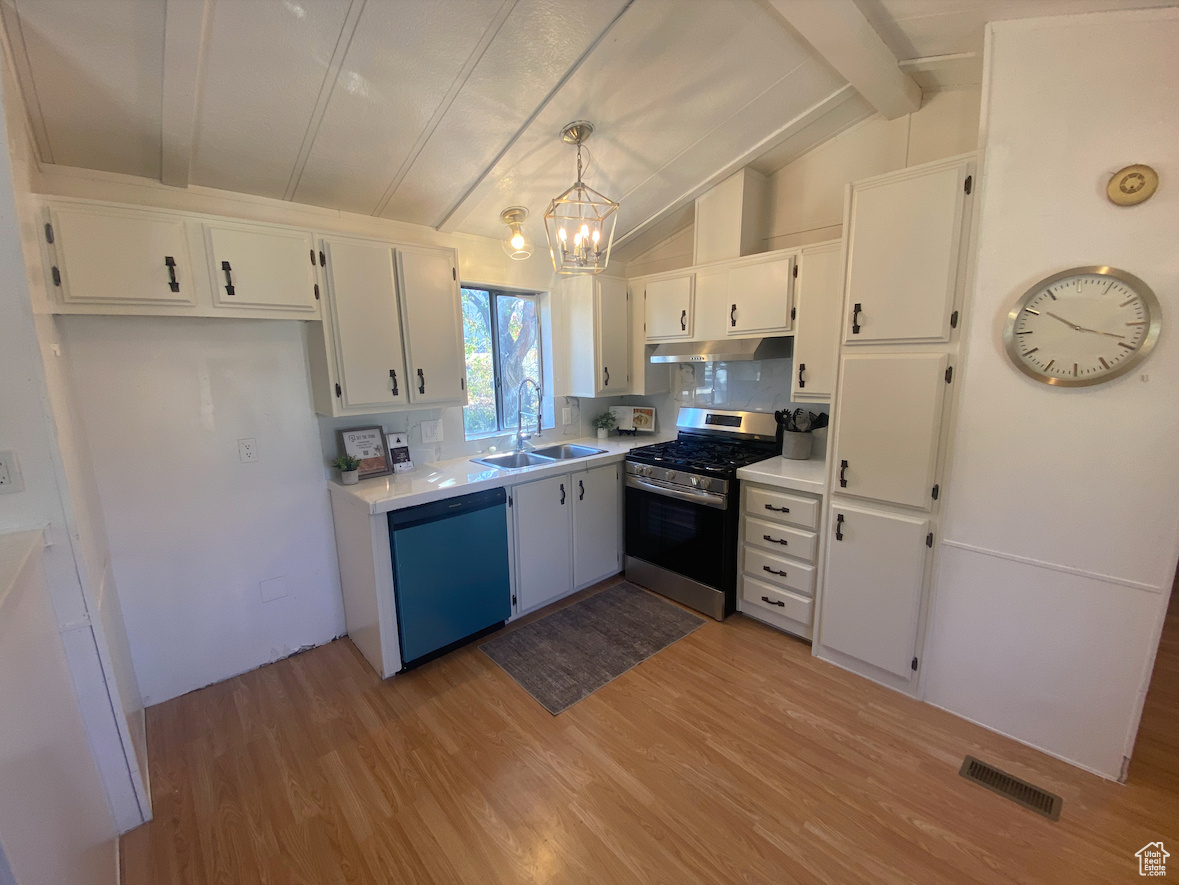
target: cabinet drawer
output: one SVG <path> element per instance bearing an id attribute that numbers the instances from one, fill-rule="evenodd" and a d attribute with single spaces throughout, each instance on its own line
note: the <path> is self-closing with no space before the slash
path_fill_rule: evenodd
<path id="1" fill-rule="evenodd" d="M 805 624 L 810 625 L 812 621 L 813 600 L 789 591 L 777 588 L 753 578 L 742 576 L 742 607 L 764 611 L 787 617 Z"/>
<path id="2" fill-rule="evenodd" d="M 813 597 L 815 574 L 815 566 L 805 564 L 774 555 L 759 548 L 746 545 L 744 549 L 743 571 L 750 577 L 787 589 L 804 596 Z"/>
<path id="3" fill-rule="evenodd" d="M 815 561 L 817 545 L 817 533 L 766 522 L 758 519 L 746 517 L 746 543 L 762 549 L 769 550 L 779 555 L 788 555 L 810 563 Z"/>
<path id="4" fill-rule="evenodd" d="M 788 523 L 810 529 L 817 529 L 819 517 L 819 500 L 784 492 L 746 486 L 744 488 L 745 510 L 752 516 Z"/>

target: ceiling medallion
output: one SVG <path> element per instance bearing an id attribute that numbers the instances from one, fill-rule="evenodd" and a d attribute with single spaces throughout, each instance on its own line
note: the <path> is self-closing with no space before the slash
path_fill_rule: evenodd
<path id="1" fill-rule="evenodd" d="M 551 202 L 544 216 L 545 226 L 554 268 L 558 274 L 599 274 L 607 268 L 619 204 L 588 187 L 582 180 L 582 163 L 581 146 L 593 133 L 594 125 L 585 121 L 577 121 L 567 125 L 562 132 L 562 141 L 578 146 L 577 180 L 572 186 Z"/>

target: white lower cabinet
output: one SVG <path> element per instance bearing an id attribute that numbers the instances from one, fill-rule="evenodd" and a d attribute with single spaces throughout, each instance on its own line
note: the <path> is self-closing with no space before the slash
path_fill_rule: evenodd
<path id="1" fill-rule="evenodd" d="M 738 581 L 738 609 L 743 613 L 790 633 L 809 639 L 812 635 L 819 537 L 818 528 L 822 500 L 818 496 L 745 482 L 741 489 L 742 509 L 740 535 L 740 573 Z"/>
<path id="2" fill-rule="evenodd" d="M 928 547 L 929 520 L 922 516 L 893 513 L 833 500 L 829 511 L 827 552 L 824 574 L 819 640 L 820 645 L 907 680 L 913 676 L 923 583 Z"/>
<path id="3" fill-rule="evenodd" d="M 571 488 L 575 491 L 573 505 L 573 536 L 574 588 L 582 588 L 621 571 L 621 528 L 622 522 L 621 465 L 611 464 L 571 474 Z"/>
<path id="4" fill-rule="evenodd" d="M 517 613 L 529 612 L 621 571 L 621 468 L 617 463 L 519 484 L 512 489 L 512 507 L 514 512 Z"/>
<path id="5" fill-rule="evenodd" d="M 572 590 L 573 562 L 572 537 L 572 499 L 569 473 L 514 486 L 512 493 L 515 523 L 517 612 L 526 612 L 566 595 Z"/>

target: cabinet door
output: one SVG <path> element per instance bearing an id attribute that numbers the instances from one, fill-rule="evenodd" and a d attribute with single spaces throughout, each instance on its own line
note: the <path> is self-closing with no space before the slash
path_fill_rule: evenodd
<path id="1" fill-rule="evenodd" d="M 318 312 L 314 263 L 309 260 L 313 252 L 313 241 L 310 233 L 299 230 L 227 224 L 205 224 L 205 232 L 215 304 L 224 307 L 241 307 Z"/>
<path id="2" fill-rule="evenodd" d="M 565 474 L 513 487 L 516 544 L 518 612 L 529 611 L 572 592 L 572 518 L 573 498 L 570 475 Z"/>
<path id="3" fill-rule="evenodd" d="M 183 217 L 158 213 L 90 207 L 58 207 L 50 211 L 63 302 L 70 304 L 161 304 L 196 305 L 196 298 Z"/>
<path id="4" fill-rule="evenodd" d="M 838 398 L 834 463 L 839 493 L 928 510 L 931 504 L 948 360 L 944 353 L 843 356 L 841 392 Z"/>
<path id="5" fill-rule="evenodd" d="M 848 308 L 845 342 L 852 344 L 891 341 L 948 341 L 955 293 L 966 196 L 964 184 L 968 173 L 967 163 L 901 174 L 853 186 L 850 212 L 846 301 Z"/>
<path id="6" fill-rule="evenodd" d="M 729 274 L 730 301 L 727 332 L 729 336 L 746 336 L 757 333 L 781 333 L 791 330 L 792 286 L 795 256 L 790 255 L 730 267 Z"/>
<path id="7" fill-rule="evenodd" d="M 720 340 L 728 336 L 729 312 L 731 303 L 730 296 L 730 272 L 728 266 L 722 266 L 698 270 L 695 275 L 693 340 L 706 341 Z"/>
<path id="8" fill-rule="evenodd" d="M 621 572 L 621 524 L 622 520 L 619 465 L 608 465 L 573 474 L 571 478 L 573 497 L 573 540 L 574 586 L 579 588 Z"/>
<path id="9" fill-rule="evenodd" d="M 624 281 L 600 276 L 595 281 L 595 302 L 594 331 L 597 360 L 596 371 L 597 377 L 596 390 L 598 395 L 611 395 L 624 394 L 629 391 L 629 322 L 627 289 Z"/>
<path id="10" fill-rule="evenodd" d="M 803 250 L 800 257 L 795 299 L 797 310 L 794 347 L 794 375 L 792 387 L 792 399 L 830 402 L 835 391 L 838 363 L 838 352 L 842 309 L 841 286 L 842 244 L 834 244 Z"/>
<path id="11" fill-rule="evenodd" d="M 405 329 L 410 402 L 415 404 L 446 403 L 466 404 L 466 373 L 462 334 L 460 292 L 457 277 L 455 252 L 446 249 L 398 248 L 397 256 L 402 317 Z"/>
<path id="12" fill-rule="evenodd" d="M 899 515 L 850 506 L 836 500 L 831 507 L 819 638 L 821 644 L 904 678 L 911 677 L 927 548 L 928 519 Z"/>
<path id="13" fill-rule="evenodd" d="M 342 408 L 378 410 L 407 403 L 407 383 L 401 333 L 401 322 L 394 275 L 394 252 L 390 245 L 364 241 L 333 238 L 321 242 L 326 261 L 327 298 L 340 391 L 338 400 Z"/>
<path id="14" fill-rule="evenodd" d="M 693 322 L 693 289 L 694 279 L 692 273 L 672 278 L 649 281 L 645 286 L 646 300 L 646 340 L 651 341 L 687 339 L 692 338 Z"/>

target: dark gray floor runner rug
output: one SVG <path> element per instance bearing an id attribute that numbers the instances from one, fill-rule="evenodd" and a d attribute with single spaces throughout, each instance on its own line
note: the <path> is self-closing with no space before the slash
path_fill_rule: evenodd
<path id="1" fill-rule="evenodd" d="M 550 712 L 557 715 L 649 657 L 699 628 L 705 620 L 625 581 L 523 627 L 494 637 L 481 645 L 481 649 Z"/>

